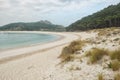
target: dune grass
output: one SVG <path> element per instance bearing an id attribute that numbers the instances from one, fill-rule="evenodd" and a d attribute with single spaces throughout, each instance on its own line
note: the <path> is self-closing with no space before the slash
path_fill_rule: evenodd
<path id="1" fill-rule="evenodd" d="M 109 68 L 110 68 L 114 71 L 116 71 L 120 69 L 120 62 L 117 60 L 112 60 L 110 64 L 109 63 Z"/>
<path id="2" fill-rule="evenodd" d="M 112 60 L 116 59 L 120 61 L 120 49 L 113 51 L 110 53 L 110 56 Z"/>
<path id="3" fill-rule="evenodd" d="M 71 65 L 68 69 L 70 70 L 68 71 L 74 71 L 81 70 L 81 68 L 76 66 Z"/>
<path id="4" fill-rule="evenodd" d="M 101 36 L 107 35 L 105 36 L 111 36 L 112 34 L 115 35 L 119 33 L 119 29 L 115 27 L 111 27 L 111 28 L 97 29 L 96 30 L 98 33 L 99 38 Z"/>
<path id="5" fill-rule="evenodd" d="M 109 63 L 111 64 L 108 64 L 108 67 L 112 69 L 114 71 L 116 71 L 120 69 L 120 50 L 109 51 L 104 49 L 94 48 L 90 50 L 91 51 L 86 52 L 85 56 L 88 57 L 89 57 L 89 62 L 93 64 L 94 63 L 95 63 L 101 59 L 103 59 L 101 58 L 105 55 L 111 56 L 109 57 L 113 60 Z"/>
<path id="6" fill-rule="evenodd" d="M 114 80 L 120 80 L 120 74 L 119 73 L 114 76 Z"/>
<path id="7" fill-rule="evenodd" d="M 109 32 L 106 30 L 99 30 L 98 36 L 99 36 L 107 35 L 105 34 Z"/>
<path id="8" fill-rule="evenodd" d="M 103 75 L 101 72 L 99 75 L 98 73 L 98 80 L 104 80 Z"/>
<path id="9" fill-rule="evenodd" d="M 110 56 L 110 57 L 112 60 L 113 61 L 109 64 L 111 64 L 110 68 L 112 68 L 114 72 L 115 71 L 116 71 L 120 69 L 120 48 L 119 50 L 111 51 Z"/>
<path id="10" fill-rule="evenodd" d="M 105 55 L 108 55 L 108 51 L 104 49 L 94 48 L 90 50 L 91 51 L 86 52 L 86 56 L 90 58 L 89 59 L 90 63 L 95 63 L 99 60 Z"/>
<path id="11" fill-rule="evenodd" d="M 79 41 L 75 41 L 71 42 L 71 44 L 63 48 L 61 55 L 58 57 L 64 60 L 69 61 L 73 59 L 73 57 L 74 59 L 73 54 L 75 54 L 75 52 L 81 50 L 84 45 L 85 45 L 86 41 L 85 41 L 77 40 Z"/>

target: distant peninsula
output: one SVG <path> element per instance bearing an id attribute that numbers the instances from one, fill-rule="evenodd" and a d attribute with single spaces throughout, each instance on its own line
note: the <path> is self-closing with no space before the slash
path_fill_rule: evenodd
<path id="1" fill-rule="evenodd" d="M 43 20 L 36 22 L 23 23 L 25 22 L 11 23 L 0 27 L 0 31 L 65 31 L 65 28 L 61 25 L 52 24 L 50 21 L 45 20 L 43 21 Z"/>

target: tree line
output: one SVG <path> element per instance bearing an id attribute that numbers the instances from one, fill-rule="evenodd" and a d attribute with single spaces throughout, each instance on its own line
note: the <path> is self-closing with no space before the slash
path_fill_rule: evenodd
<path id="1" fill-rule="evenodd" d="M 80 20 L 79 20 L 74 23 L 70 25 L 65 29 L 68 31 L 78 31 L 83 30 L 81 31 L 86 30 L 95 29 L 99 28 L 114 27 L 120 27 L 120 3 L 116 5 L 111 5 L 106 8 L 104 8 L 104 9 L 93 14 L 85 17 Z"/>

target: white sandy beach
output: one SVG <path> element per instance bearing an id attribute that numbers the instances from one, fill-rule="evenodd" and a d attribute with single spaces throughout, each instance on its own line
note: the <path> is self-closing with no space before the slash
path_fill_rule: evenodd
<path id="1" fill-rule="evenodd" d="M 69 43 L 74 40 L 76 40 L 80 37 L 76 34 L 74 33 L 68 33 L 60 32 L 62 33 L 52 32 L 29 32 L 32 33 L 41 33 L 54 34 L 62 36 L 60 39 L 49 43 L 40 45 L 36 45 L 20 48 L 13 49 L 5 51 L 1 51 L 0 54 L 0 80 L 45 80 L 44 78 L 49 75 L 50 76 L 52 76 L 48 74 L 50 73 L 55 70 L 52 69 L 56 69 L 54 67 L 56 66 L 59 60 L 58 57 L 60 54 L 63 47 Z"/>
<path id="2" fill-rule="evenodd" d="M 62 36 L 58 40 L 48 43 L 40 45 L 35 45 L 18 48 L 13 49 L 5 51 L 1 51 L 0 54 L 0 80 L 98 80 L 98 74 L 102 73 L 104 76 L 105 80 L 113 80 L 115 74 L 120 73 L 120 69 L 116 71 L 114 71 L 111 69 L 107 67 L 106 67 L 111 60 L 110 59 L 108 56 L 104 56 L 98 63 L 89 65 L 88 62 L 89 58 L 88 57 L 84 57 L 86 51 L 87 51 L 93 48 L 101 48 L 111 50 L 115 50 L 120 49 L 120 29 L 116 28 L 115 29 L 113 28 L 109 29 L 108 27 L 108 29 L 100 30 L 95 30 L 83 32 L 59 32 L 61 33 L 55 32 L 30 32 L 31 33 L 38 33 L 53 34 Z M 74 59 L 62 65 L 61 63 L 61 59 L 57 57 L 59 57 L 63 48 L 69 44 L 71 42 L 75 40 L 87 40 L 91 43 L 89 43 L 82 47 L 82 50 L 77 51 L 77 54 L 74 54 Z M 30 33 L 28 32 L 26 32 L 26 33 Z"/>

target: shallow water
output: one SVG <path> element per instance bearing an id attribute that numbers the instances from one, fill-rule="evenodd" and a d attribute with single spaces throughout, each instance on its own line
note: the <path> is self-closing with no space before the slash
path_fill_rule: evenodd
<path id="1" fill-rule="evenodd" d="M 59 36 L 55 35 L 44 34 L 36 33 L 0 33 L 0 50 L 5 49 L 18 47 L 27 46 L 35 44 L 39 44 L 46 43 L 52 41 L 53 41 L 59 38 Z"/>

